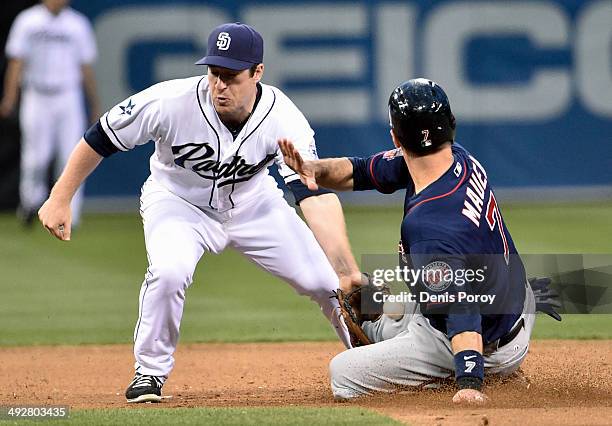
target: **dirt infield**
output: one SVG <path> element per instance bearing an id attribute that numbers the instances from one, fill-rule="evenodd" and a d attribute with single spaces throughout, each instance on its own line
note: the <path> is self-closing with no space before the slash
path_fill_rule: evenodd
<path id="1" fill-rule="evenodd" d="M 484 408 L 459 408 L 451 406 L 452 390 L 412 392 L 366 398 L 343 404 L 365 406 L 411 424 L 455 425 L 552 424 L 612 424 L 612 340 L 602 341 L 537 341 L 532 343 L 529 356 L 523 366 L 524 377 L 489 385 L 486 391 L 492 401 Z M 164 407 L 223 406 L 335 406 L 328 384 L 327 363 L 342 348 L 336 343 L 265 343 L 261 344 L 185 344 L 178 347 L 176 368 L 164 388 L 165 395 L 173 395 L 160 405 Z M 73 408 L 109 408 L 132 407 L 124 402 L 123 392 L 132 375 L 132 347 L 123 345 L 92 346 L 2 348 L 0 368 L 0 405 L 30 404 L 69 405 Z"/>

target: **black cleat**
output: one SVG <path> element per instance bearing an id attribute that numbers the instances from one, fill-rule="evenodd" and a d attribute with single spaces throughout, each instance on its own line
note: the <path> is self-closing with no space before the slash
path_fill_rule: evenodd
<path id="1" fill-rule="evenodd" d="M 162 398 L 161 393 L 163 382 L 161 378 L 156 376 L 144 375 L 137 373 L 128 387 L 125 394 L 128 403 L 156 402 L 160 402 Z"/>

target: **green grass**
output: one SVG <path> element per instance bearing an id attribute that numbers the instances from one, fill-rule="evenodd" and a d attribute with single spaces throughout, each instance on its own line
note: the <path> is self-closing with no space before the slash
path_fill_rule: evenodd
<path id="1" fill-rule="evenodd" d="M 306 426 L 316 424 L 356 426 L 361 425 L 397 425 L 402 424 L 389 418 L 361 408 L 353 407 L 323 408 L 291 408 L 287 407 L 261 408 L 190 408 L 160 409 L 152 407 L 132 409 L 75 410 L 70 413 L 69 419 L 52 421 L 53 425 L 98 425 L 102 424 L 131 425 L 166 425 L 170 424 L 193 425 L 199 425 L 206 424 L 224 426 L 237 425 L 302 425 Z M 41 423 L 32 421 L 19 420 L 14 422 L 0 422 L 0 424 L 11 424 L 20 425 Z"/>
<path id="2" fill-rule="evenodd" d="M 517 247 L 519 253 L 599 253 L 612 254 L 612 202 L 590 204 L 580 204 L 512 205 L 502 206 L 503 215 Z"/>
<path id="3" fill-rule="evenodd" d="M 591 339 L 612 339 L 612 315 L 595 314 L 591 315 L 577 314 L 571 314 L 563 315 L 563 321 L 560 323 L 545 315 L 539 313 L 532 335 L 532 339 L 578 339 L 582 340 Z"/>
<path id="4" fill-rule="evenodd" d="M 83 226 L 70 243 L 58 242 L 38 227 L 29 231 L 22 230 L 12 214 L 3 214 L 0 220 L 0 345 L 111 343 L 130 343 L 138 307 L 138 294 L 146 266 L 141 224 L 137 215 L 91 215 L 86 217 Z M 335 335 L 317 307 L 306 298 L 297 296 L 289 286 L 261 271 L 235 252 L 228 251 L 220 255 L 206 255 L 196 270 L 194 283 L 189 290 L 181 330 L 181 342 L 220 341 L 278 341 L 333 340 Z M 612 203 L 581 205 L 509 205 L 503 207 L 504 215 L 519 250 L 524 253 L 612 253 Z M 373 208 L 346 208 L 347 225 L 355 254 L 394 253 L 397 246 L 402 206 Z M 562 324 L 540 319 L 535 331 L 535 338 L 612 338 L 611 316 L 576 315 L 567 317 Z"/>
<path id="5" fill-rule="evenodd" d="M 146 259 L 140 221 L 136 216 L 91 216 L 86 219 L 86 224 L 70 243 L 57 241 L 38 228 L 24 233 L 10 217 L 0 218 L 0 263 L 2 270 L 0 316 L 3 326 L 0 332 L 0 344 L 110 343 L 131 341 L 138 308 L 138 295 L 146 266 Z M 308 299 L 296 296 L 289 286 L 261 271 L 237 253 L 228 251 L 219 256 L 208 255 L 201 261 L 194 278 L 194 284 L 188 289 L 186 307 L 181 329 L 181 341 L 251 341 L 316 340 L 333 338 L 328 323 Z"/>

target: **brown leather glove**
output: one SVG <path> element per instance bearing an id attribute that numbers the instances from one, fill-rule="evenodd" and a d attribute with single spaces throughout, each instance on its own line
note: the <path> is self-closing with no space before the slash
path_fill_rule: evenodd
<path id="1" fill-rule="evenodd" d="M 375 293 L 389 294 L 389 288 L 384 286 L 380 287 L 374 285 L 369 282 L 367 284 L 357 287 L 346 293 L 339 289 L 335 294 L 340 306 L 341 313 L 351 338 L 351 343 L 353 347 L 364 346 L 372 343 L 367 336 L 361 327 L 364 321 L 376 321 L 382 315 L 383 309 L 383 302 L 381 301 L 376 301 L 374 297 Z M 376 297 L 379 300 L 382 298 Z"/>

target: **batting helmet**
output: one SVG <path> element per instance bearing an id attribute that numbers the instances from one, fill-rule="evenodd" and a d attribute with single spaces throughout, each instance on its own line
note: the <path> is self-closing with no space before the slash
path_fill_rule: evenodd
<path id="1" fill-rule="evenodd" d="M 436 151 L 439 146 L 446 142 L 453 142 L 455 134 L 455 119 L 451 111 L 449 100 L 443 89 L 433 81 L 421 78 L 406 81 L 398 86 L 392 93 L 389 99 L 389 114 L 390 124 L 396 137 L 404 148 L 416 154 L 426 154 Z"/>

